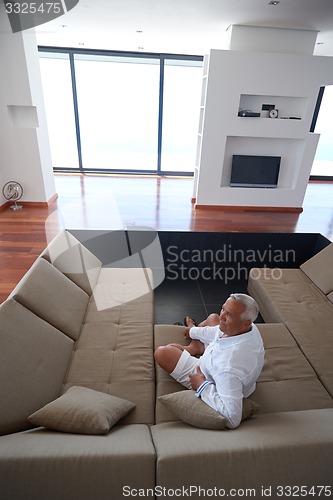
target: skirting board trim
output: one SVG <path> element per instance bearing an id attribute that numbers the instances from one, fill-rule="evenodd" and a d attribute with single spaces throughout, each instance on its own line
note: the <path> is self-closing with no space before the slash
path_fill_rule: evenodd
<path id="1" fill-rule="evenodd" d="M 234 206 L 212 205 L 205 205 L 195 204 L 195 209 L 202 210 L 215 210 L 229 212 L 279 212 L 300 213 L 303 211 L 303 207 L 278 207 L 256 206 Z"/>
<path id="2" fill-rule="evenodd" d="M 48 201 L 44 202 L 30 202 L 18 201 L 18 204 L 24 206 L 22 207 L 37 208 L 41 208 L 45 207 L 46 208 L 56 201 L 58 197 L 57 193 L 55 193 Z M 1 205 L 0 208 L 0 212 L 4 211 L 9 207 L 15 203 L 13 202 L 8 201 Z"/>

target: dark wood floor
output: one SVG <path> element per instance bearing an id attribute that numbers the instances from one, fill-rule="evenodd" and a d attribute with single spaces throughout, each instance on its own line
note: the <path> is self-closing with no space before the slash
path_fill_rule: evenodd
<path id="1" fill-rule="evenodd" d="M 0 214 L 0 303 L 5 299 L 45 246 L 62 228 L 75 229 L 118 229 L 133 226 L 142 226 L 154 228 L 161 231 L 267 232 L 289 232 L 320 233 L 333 241 L 333 183 L 309 183 L 307 190 L 302 213 L 264 212 L 224 212 L 220 210 L 196 210 L 191 202 L 193 181 L 189 178 L 169 178 L 121 176 L 73 175 L 57 174 L 55 177 L 58 199 L 48 207 L 25 207 L 17 212 L 7 209 Z"/>

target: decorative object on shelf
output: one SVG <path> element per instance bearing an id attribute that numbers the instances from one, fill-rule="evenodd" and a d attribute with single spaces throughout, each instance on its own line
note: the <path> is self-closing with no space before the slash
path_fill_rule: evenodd
<path id="1" fill-rule="evenodd" d="M 17 201 L 20 200 L 23 194 L 23 189 L 21 185 L 17 182 L 15 181 L 8 181 L 3 187 L 2 191 L 4 198 L 8 201 L 14 201 L 14 205 L 11 205 L 10 208 L 11 209 L 15 211 L 20 210 L 24 207 L 23 206 L 17 204 Z"/>
<path id="2" fill-rule="evenodd" d="M 241 110 L 238 112 L 238 116 L 243 117 L 260 117 L 260 113 L 256 112 L 254 112 L 251 110 Z"/>
<path id="3" fill-rule="evenodd" d="M 268 115 L 271 118 L 277 118 L 278 116 L 278 110 L 274 108 L 272 109 L 270 109 Z"/>
<path id="4" fill-rule="evenodd" d="M 275 105 L 271 104 L 262 104 L 262 111 L 270 111 L 270 110 L 275 108 Z"/>

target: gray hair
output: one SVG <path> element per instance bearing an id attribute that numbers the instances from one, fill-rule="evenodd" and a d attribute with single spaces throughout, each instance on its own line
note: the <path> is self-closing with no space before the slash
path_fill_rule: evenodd
<path id="1" fill-rule="evenodd" d="M 256 301 L 250 296 L 246 294 L 240 293 L 232 293 L 229 298 L 233 299 L 241 303 L 245 306 L 245 309 L 241 316 L 243 320 L 244 319 L 247 320 L 251 320 L 251 322 L 254 322 L 257 317 L 259 313 L 259 307 Z"/>

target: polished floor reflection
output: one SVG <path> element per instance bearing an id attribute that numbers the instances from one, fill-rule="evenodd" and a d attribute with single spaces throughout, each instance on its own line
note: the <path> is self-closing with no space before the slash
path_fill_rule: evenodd
<path id="1" fill-rule="evenodd" d="M 236 232 L 313 233 L 320 233 L 333 241 L 333 183 L 310 183 L 307 189 L 302 214 L 276 212 L 224 212 L 220 210 L 196 210 L 191 202 L 192 196 L 193 182 L 191 178 L 181 178 L 145 176 L 109 176 L 56 174 L 55 177 L 58 199 L 48 207 L 24 207 L 22 211 L 14 212 L 8 208 L 0 214 L 0 302 L 5 299 L 45 246 L 48 240 L 54 237 L 61 228 L 76 229 L 115 229 L 135 227 L 150 227 L 160 231 Z M 175 321 L 179 317 L 175 314 Z"/>
<path id="2" fill-rule="evenodd" d="M 63 222 L 67 227 L 100 228 L 106 229 L 133 226 L 148 226 L 158 230 L 200 231 L 281 232 L 318 232 L 333 240 L 333 183 L 310 183 L 307 188 L 302 213 L 258 211 L 254 212 L 226 212 L 212 208 L 211 210 L 196 210 L 191 202 L 194 181 L 190 178 L 155 177 L 93 176 L 56 175 L 56 187 L 59 198 L 57 204 Z"/>

